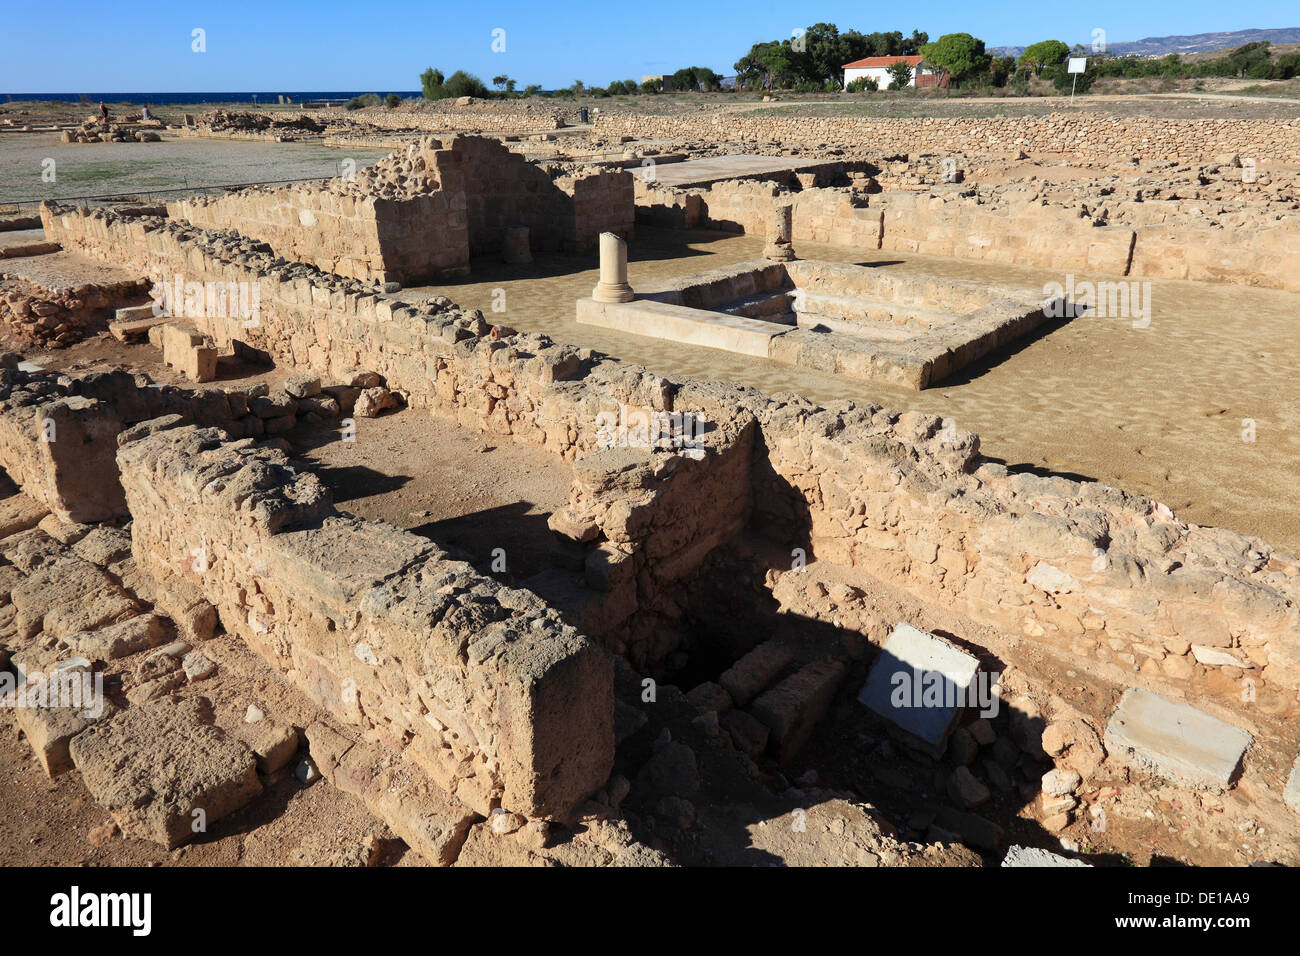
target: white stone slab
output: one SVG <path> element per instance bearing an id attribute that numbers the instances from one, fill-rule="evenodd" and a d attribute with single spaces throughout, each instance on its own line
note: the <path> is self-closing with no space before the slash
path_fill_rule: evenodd
<path id="1" fill-rule="evenodd" d="M 1018 846 L 1010 846 L 1001 866 L 1014 868 L 1037 867 L 1076 867 L 1091 868 L 1090 864 L 1082 861 L 1068 858 L 1039 848 Z"/>
<path id="2" fill-rule="evenodd" d="M 1139 688 L 1130 688 L 1123 696 L 1105 731 L 1105 747 L 1114 756 L 1141 770 L 1167 778 L 1173 783 L 1200 789 L 1229 789 L 1243 755 L 1253 740 L 1249 733 L 1186 704 L 1178 703 Z"/>
<path id="3" fill-rule="evenodd" d="M 966 703 L 980 665 L 977 659 L 952 643 L 904 623 L 899 623 L 888 638 L 858 697 L 859 702 L 925 742 L 937 747 L 944 742 L 954 722 Z"/>

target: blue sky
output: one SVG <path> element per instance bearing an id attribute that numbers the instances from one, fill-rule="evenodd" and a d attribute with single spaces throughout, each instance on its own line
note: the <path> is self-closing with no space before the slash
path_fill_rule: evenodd
<path id="1" fill-rule="evenodd" d="M 1024 44 L 1047 38 L 1088 43 L 1095 28 L 1103 28 L 1111 43 L 1173 34 L 1300 26 L 1300 12 L 1294 0 L 1258 0 L 1250 4 L 1115 0 L 1067 3 L 1020 0 L 990 4 L 937 0 L 928 4 L 870 4 L 855 2 L 764 4 L 750 0 L 657 0 L 647 3 L 582 0 L 556 6 L 522 0 L 449 4 L 400 0 L 287 4 L 233 0 L 221 3 L 79 2 L 16 2 L 7 3 L 0 30 L 0 92 L 367 90 L 378 92 L 418 89 L 418 73 L 431 64 L 448 73 L 462 67 L 488 80 L 501 73 L 549 88 L 581 79 L 590 85 L 701 64 L 726 74 L 754 41 L 789 36 L 793 28 L 823 21 L 863 31 L 922 29 L 933 38 L 948 32 L 971 32 L 991 46 Z M 206 53 L 191 52 L 193 29 L 206 31 Z M 492 52 L 492 30 L 505 30 L 505 52 Z"/>

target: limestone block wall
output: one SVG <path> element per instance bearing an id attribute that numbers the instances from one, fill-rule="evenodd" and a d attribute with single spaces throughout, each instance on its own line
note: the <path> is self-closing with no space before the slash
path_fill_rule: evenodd
<path id="1" fill-rule="evenodd" d="M 119 433 L 131 425 L 161 416 L 176 416 L 176 420 L 232 427 L 237 414 L 225 392 L 216 387 L 192 391 L 166 386 L 139 386 L 128 372 L 92 373 L 74 379 L 7 368 L 0 370 L 0 464 L 20 487 L 63 521 L 82 523 L 109 521 L 127 516 L 126 503 L 117 475 L 115 460 Z"/>
<path id="2" fill-rule="evenodd" d="M 1239 669 L 1292 689 L 1300 686 L 1300 562 L 1254 537 L 1182 523 L 1163 504 L 1098 483 L 1013 473 L 978 456 L 978 437 L 964 432 L 945 435 L 938 417 L 849 406 L 822 408 L 803 402 L 771 403 L 758 411 L 764 451 L 755 460 L 755 522 L 779 540 L 806 544 L 818 559 L 863 570 L 1002 630 L 1169 680 L 1191 680 L 1196 671 L 1190 644 L 1222 649 L 1241 661 Z"/>
<path id="3" fill-rule="evenodd" d="M 704 226 L 765 236 L 778 204 L 793 205 L 793 238 L 858 248 L 900 251 L 1094 273 L 1244 284 L 1300 292 L 1300 231 L 1294 218 L 1244 222 L 1237 228 L 1194 221 L 1176 202 L 1119 203 L 1109 225 L 1085 218 L 1063 205 L 1023 201 L 995 202 L 969 196 L 939 195 L 924 191 L 890 191 L 869 196 L 841 188 L 815 188 L 787 194 L 775 183 L 737 180 L 717 183 L 704 190 L 684 190 L 637 184 L 637 215 L 648 222 L 678 228 Z"/>
<path id="4" fill-rule="evenodd" d="M 183 428 L 161 431 L 124 444 L 117 457 L 131 516 L 134 559 L 166 589 L 175 576 L 184 576 L 214 604 L 227 631 L 238 635 L 337 718 L 410 757 L 455 799 L 485 816 L 498 806 L 536 818 L 566 814 L 607 780 L 613 761 L 613 665 L 608 654 L 567 625 L 533 593 L 499 586 L 410 532 L 336 512 L 316 476 L 295 474 L 283 453 L 257 448 L 251 440 L 228 442 L 218 429 Z"/>
<path id="5" fill-rule="evenodd" d="M 813 188 L 794 193 L 784 192 L 778 184 L 764 181 L 730 180 L 717 183 L 700 193 L 702 204 L 702 225 L 706 222 L 710 227 L 762 236 L 769 231 L 776 206 L 787 203 L 793 206 L 793 239 L 865 248 L 879 248 L 881 239 L 882 219 L 880 210 L 867 207 L 866 198 L 841 188 Z"/>
<path id="6" fill-rule="evenodd" d="M 1099 226 L 1064 209 L 1023 203 L 1013 206 L 990 206 L 956 198 L 935 197 L 919 193 L 886 193 L 873 198 L 873 205 L 883 208 L 881 249 L 1007 262 L 1047 268 L 1071 268 L 1121 276 L 1129 273 L 1135 238 L 1132 228 Z"/>
<path id="7" fill-rule="evenodd" d="M 397 130 L 414 130 L 428 133 L 453 132 L 496 134 L 523 134 L 561 128 L 578 119 L 578 106 L 569 109 L 539 108 L 512 109 L 503 108 L 502 104 L 480 103 L 457 108 L 447 101 L 444 109 L 390 109 L 378 107 L 342 112 L 336 109 L 307 111 L 307 115 L 322 123 L 337 123 L 340 119 L 374 128 Z"/>
<path id="8" fill-rule="evenodd" d="M 469 260 L 468 231 L 464 197 L 451 192 L 436 192 L 407 199 L 344 196 L 316 185 L 277 190 L 249 189 L 214 199 L 199 197 L 168 203 L 169 216 L 205 229 L 232 229 L 270 244 L 283 258 L 309 263 L 336 274 L 375 282 L 424 280 L 467 273 Z"/>
<path id="9" fill-rule="evenodd" d="M 612 231 L 629 237 L 635 214 L 632 175 L 624 170 L 531 163 L 493 138 L 458 136 L 447 141 L 449 147 L 432 153 L 429 160 L 446 191 L 465 194 L 471 255 L 479 255 L 501 250 L 506 227 L 528 226 L 534 251 L 574 253 L 593 248 L 601 231 Z"/>
<path id="10" fill-rule="evenodd" d="M 1102 160 L 1140 156 L 1145 159 L 1208 160 L 1218 154 L 1229 153 L 1293 163 L 1300 160 L 1300 120 L 1184 120 L 1053 113 L 1042 117 L 875 118 L 863 117 L 770 116 L 760 112 L 718 111 L 695 114 L 650 115 L 604 111 L 594 118 L 595 132 L 604 137 L 626 136 L 675 142 L 704 141 L 735 141 L 816 147 L 831 143 L 843 148 L 863 148 L 884 153 L 961 152 L 971 153 L 1064 152 Z"/>
<path id="11" fill-rule="evenodd" d="M 379 282 L 396 281 L 409 284 L 468 273 L 470 257 L 500 251 L 508 226 L 528 226 L 535 251 L 575 253 L 592 249 L 603 230 L 630 237 L 635 213 L 631 173 L 594 167 L 572 168 L 532 164 L 494 139 L 457 135 L 442 142 L 426 139 L 394 154 L 352 179 L 280 189 L 250 189 L 219 198 L 196 197 L 168 204 L 169 216 L 205 229 L 231 229 L 268 243 L 280 256 L 344 276 Z"/>

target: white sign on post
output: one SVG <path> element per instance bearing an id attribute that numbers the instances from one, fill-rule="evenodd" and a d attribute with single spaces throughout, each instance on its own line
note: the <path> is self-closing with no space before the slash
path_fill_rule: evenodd
<path id="1" fill-rule="evenodd" d="M 1070 103 L 1072 107 L 1077 81 L 1077 75 L 1085 72 L 1087 63 L 1087 57 L 1070 57 L 1068 60 L 1067 73 L 1073 75 L 1071 93 L 1071 99 Z"/>

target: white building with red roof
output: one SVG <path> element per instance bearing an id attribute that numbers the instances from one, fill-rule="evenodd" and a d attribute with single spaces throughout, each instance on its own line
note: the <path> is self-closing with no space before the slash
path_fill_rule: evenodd
<path id="1" fill-rule="evenodd" d="M 874 79 L 878 84 L 880 89 L 886 89 L 892 80 L 888 69 L 901 61 L 912 68 L 912 77 L 908 86 L 937 86 L 942 85 L 936 71 L 924 63 L 923 57 L 919 55 L 910 56 L 892 56 L 870 57 L 849 63 L 843 65 L 845 86 L 860 78 Z"/>

